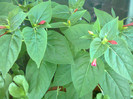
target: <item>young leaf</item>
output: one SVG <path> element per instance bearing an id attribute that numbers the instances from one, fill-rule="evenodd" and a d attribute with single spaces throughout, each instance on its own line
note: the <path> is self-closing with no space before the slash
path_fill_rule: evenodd
<path id="1" fill-rule="evenodd" d="M 55 86 L 53 85 L 58 86 L 62 86 L 70 83 L 71 81 L 72 83 L 71 74 L 71 65 L 59 65 L 57 68 L 54 78 L 53 84 L 51 85 Z M 67 78 L 67 79 L 66 80 L 66 78 Z"/>
<path id="2" fill-rule="evenodd" d="M 37 66 L 38 67 L 39 67 L 42 60 L 43 59 L 47 44 L 47 32 L 42 28 L 38 28 L 40 29 L 34 30 L 34 29 L 29 27 L 25 27 L 23 30 L 23 34 L 25 43 L 27 48 L 27 51 L 30 57 L 36 62 Z"/>
<path id="3" fill-rule="evenodd" d="M 99 19 L 97 19 L 94 24 L 93 27 L 93 29 L 94 33 L 99 35 L 101 28 L 100 24 Z"/>
<path id="4" fill-rule="evenodd" d="M 113 20 L 104 25 L 100 32 L 100 37 L 102 38 L 107 37 L 108 40 L 113 40 L 111 39 L 115 38 L 118 33 L 118 18 L 117 18 Z"/>
<path id="5" fill-rule="evenodd" d="M 57 18 L 64 19 L 68 19 L 70 16 L 69 8 L 65 5 L 58 5 L 54 7 L 52 11 L 52 17 Z"/>
<path id="6" fill-rule="evenodd" d="M 112 7 L 111 11 L 113 18 L 116 18 L 116 15 L 114 9 Z"/>
<path id="7" fill-rule="evenodd" d="M 41 99 L 48 89 L 50 85 L 52 79 L 56 69 L 56 65 L 51 63 L 45 62 L 44 60 L 46 59 L 43 59 L 41 63 L 39 68 L 37 68 L 36 63 L 33 61 L 31 60 L 30 59 L 26 68 L 26 77 L 30 86 L 29 89 L 29 99 Z"/>
<path id="8" fill-rule="evenodd" d="M 90 55 L 91 61 L 92 61 L 97 58 L 103 55 L 107 49 L 108 48 L 106 44 L 102 44 L 101 39 L 100 38 L 96 38 L 91 42 L 90 47 Z"/>
<path id="9" fill-rule="evenodd" d="M 7 73 L 13 65 L 15 61 L 16 61 L 18 56 L 21 49 L 22 40 L 20 31 L 19 30 L 15 31 L 11 36 L 11 34 L 2 36 L 0 39 L 0 54 L 1 52 L 0 57 L 1 57 L 0 62 L 0 70 L 2 73 L 4 77 L 5 77 Z"/>
<path id="10" fill-rule="evenodd" d="M 100 25 L 103 26 L 110 21 L 113 20 L 113 17 L 107 13 L 101 10 L 99 10 L 95 8 L 94 9 L 95 13 L 100 22 Z"/>
<path id="11" fill-rule="evenodd" d="M 51 5 L 51 1 L 46 1 L 48 2 L 43 2 L 37 5 L 32 8 L 31 9 L 29 12 L 28 17 L 32 25 L 35 24 L 37 24 L 43 20 L 44 20 L 49 23 L 51 19 L 52 13 Z"/>
<path id="12" fill-rule="evenodd" d="M 28 92 L 29 86 L 24 76 L 20 75 L 18 75 L 13 78 L 14 83 L 13 81 L 9 86 L 9 92 L 13 97 L 18 98 L 22 98 L 27 96 Z"/>
<path id="13" fill-rule="evenodd" d="M 52 31 L 48 31 L 48 43 L 45 55 L 45 60 L 52 63 L 59 64 L 69 64 L 73 63 L 73 57 L 68 43 L 65 37 L 58 33 L 59 32 Z"/>
<path id="14" fill-rule="evenodd" d="M 132 67 L 133 69 L 133 64 L 132 59 L 133 61 L 133 56 L 129 49 L 128 48 L 125 42 L 122 40 L 118 38 L 114 40 L 118 42 L 117 43 L 119 44 L 115 45 L 108 46 L 108 50 L 106 51 L 104 55 L 105 57 L 105 59 L 109 66 L 116 72 L 130 81 L 133 81 L 133 71 Z"/>
<path id="15" fill-rule="evenodd" d="M 73 26 L 72 26 L 67 29 L 63 31 L 62 31 L 69 41 L 76 47 L 80 49 L 88 49 L 90 46 L 91 40 L 91 35 L 89 35 L 88 30 L 92 31 L 90 30 L 92 30 L 92 26 L 87 24 L 78 24 Z M 89 36 L 90 38 L 86 39 L 82 38 L 84 36 Z"/>
<path id="16" fill-rule="evenodd" d="M 126 79 L 122 77 L 118 74 L 106 64 L 106 66 L 103 80 L 100 82 L 100 85 L 103 90 L 104 94 L 105 94 L 109 95 L 110 99 L 130 99 L 130 90 L 128 80 L 126 80 Z"/>
<path id="17" fill-rule="evenodd" d="M 79 20 L 80 20 L 81 17 L 85 14 L 86 10 L 82 10 L 84 11 L 78 11 L 70 16 L 68 19 L 69 21 L 70 19 L 71 25 L 77 24 L 75 23 Z"/>
<path id="18" fill-rule="evenodd" d="M 24 20 L 27 15 L 27 14 L 22 11 L 19 10 L 21 9 L 16 8 L 18 9 L 15 9 L 9 13 L 8 17 L 10 29 L 10 31 L 13 31 L 17 29 L 21 24 Z"/>
<path id="19" fill-rule="evenodd" d="M 72 80 L 75 88 L 80 98 L 81 97 L 87 94 L 88 94 L 93 91 L 93 90 L 96 86 L 103 75 L 104 71 L 104 65 L 102 61 L 98 59 L 97 62 L 98 65 L 96 67 L 92 67 L 90 62 L 90 58 L 88 53 L 86 52 L 82 52 L 78 53 L 75 59 L 75 64 L 73 65 L 72 66 L 71 70 Z"/>

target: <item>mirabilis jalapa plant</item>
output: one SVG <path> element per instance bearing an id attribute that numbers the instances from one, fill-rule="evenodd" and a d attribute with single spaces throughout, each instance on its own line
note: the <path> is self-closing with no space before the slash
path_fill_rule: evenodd
<path id="1" fill-rule="evenodd" d="M 130 87 L 129 83 L 133 83 L 133 57 L 132 53 L 133 49 L 133 29 L 132 24 L 123 25 L 123 20 L 119 20 L 119 19 L 115 14 L 113 9 L 112 11 L 112 15 L 100 10 L 93 8 L 97 18 L 95 22 L 90 22 L 91 18 L 89 12 L 82 8 L 85 0 L 69 0 L 69 6 L 59 4 L 50 0 L 45 2 L 40 0 L 35 1 L 33 0 L 24 0 L 24 4 L 13 5 L 17 2 L 12 3 L 4 2 L 0 2 L 0 7 L 2 7 L 0 15 L 0 99 L 7 99 L 11 98 L 18 99 L 92 99 L 92 97 L 96 99 L 129 99 L 133 96 L 130 93 Z M 91 95 L 96 86 L 100 88 L 101 92 L 95 97 Z"/>

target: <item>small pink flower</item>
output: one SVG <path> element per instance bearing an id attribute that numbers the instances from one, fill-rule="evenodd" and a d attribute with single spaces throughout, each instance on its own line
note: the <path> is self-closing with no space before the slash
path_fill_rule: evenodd
<path id="1" fill-rule="evenodd" d="M 109 40 L 108 42 L 112 44 L 117 44 L 117 42 L 113 40 Z"/>
<path id="2" fill-rule="evenodd" d="M 122 25 L 124 26 L 122 27 L 133 26 L 133 22 L 126 25 Z"/>
<path id="3" fill-rule="evenodd" d="M 97 64 L 96 65 L 96 60 L 95 58 L 91 64 L 91 66 L 96 66 Z"/>
<path id="4" fill-rule="evenodd" d="M 75 8 L 74 13 L 77 12 L 78 9 L 76 9 Z"/>
<path id="5" fill-rule="evenodd" d="M 41 25 L 47 22 L 44 20 L 43 20 L 39 23 L 37 24 L 39 25 Z"/>
<path id="6" fill-rule="evenodd" d="M 0 26 L 0 29 L 4 29 L 8 27 L 5 26 Z"/>

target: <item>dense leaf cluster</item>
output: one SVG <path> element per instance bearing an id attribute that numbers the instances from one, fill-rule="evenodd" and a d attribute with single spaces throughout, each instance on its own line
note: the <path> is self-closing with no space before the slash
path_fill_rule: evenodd
<path id="1" fill-rule="evenodd" d="M 88 11 L 83 8 L 85 0 L 69 0 L 69 6 L 59 4 L 50 0 L 43 2 L 43 0 L 24 0 L 23 4 L 19 4 L 18 2 L 15 2 L 16 6 L 12 3 L 6 2 L 0 2 L 0 69 L 0 99 L 7 99 L 11 98 L 18 99 L 92 99 L 93 95 L 93 91 L 97 85 L 100 89 L 101 93 L 97 94 L 96 99 L 130 99 L 131 96 L 130 91 L 130 85 L 133 81 L 133 57 L 132 53 L 133 49 L 133 26 L 126 27 L 122 25 L 124 20 L 119 20 L 119 17 L 116 17 L 114 10 L 112 10 L 112 15 L 100 10 L 93 8 L 97 18 L 95 22 L 91 22 L 91 17 Z"/>

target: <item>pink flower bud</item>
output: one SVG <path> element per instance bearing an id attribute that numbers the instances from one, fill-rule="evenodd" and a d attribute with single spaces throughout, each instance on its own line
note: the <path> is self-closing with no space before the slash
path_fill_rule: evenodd
<path id="1" fill-rule="evenodd" d="M 75 8 L 74 13 L 77 12 L 78 9 L 76 9 Z"/>
<path id="2" fill-rule="evenodd" d="M 97 64 L 96 65 L 96 60 L 95 58 L 91 64 L 91 66 L 96 66 Z"/>
<path id="3" fill-rule="evenodd" d="M 8 27 L 5 26 L 0 26 L 0 29 L 4 29 Z"/>
<path id="4" fill-rule="evenodd" d="M 41 25 L 47 22 L 43 20 L 39 23 L 37 24 L 39 25 Z"/>
<path id="5" fill-rule="evenodd" d="M 124 26 L 122 27 L 133 26 L 133 22 L 126 25 L 122 25 Z"/>
<path id="6" fill-rule="evenodd" d="M 113 40 L 109 40 L 108 42 L 112 44 L 117 44 L 117 42 Z"/>

